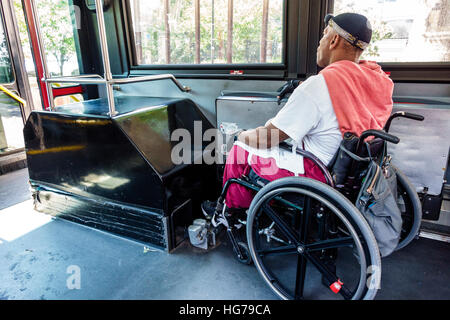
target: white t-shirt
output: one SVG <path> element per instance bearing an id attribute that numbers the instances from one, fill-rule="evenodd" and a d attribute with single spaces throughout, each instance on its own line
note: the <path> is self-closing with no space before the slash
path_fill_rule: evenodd
<path id="1" fill-rule="evenodd" d="M 316 156 L 326 165 L 330 162 L 337 151 L 342 140 L 342 136 L 324 77 L 320 74 L 309 78 L 296 88 L 285 105 L 274 118 L 270 120 L 273 125 L 288 135 L 292 140 L 293 145 L 301 148 L 312 153 Z M 249 164 L 252 155 L 256 155 L 264 158 L 274 158 L 279 168 L 289 170 L 297 175 L 304 174 L 303 157 L 294 152 L 274 147 L 270 149 L 255 149 L 239 141 L 235 143 L 246 150 L 250 153 L 248 160 Z"/>

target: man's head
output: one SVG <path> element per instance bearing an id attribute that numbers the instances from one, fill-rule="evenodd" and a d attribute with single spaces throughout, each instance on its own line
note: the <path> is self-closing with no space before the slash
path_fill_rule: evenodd
<path id="1" fill-rule="evenodd" d="M 345 60 L 357 61 L 365 48 L 369 45 L 372 34 L 372 29 L 370 23 L 366 17 L 362 15 L 353 13 L 345 13 L 337 16 L 327 15 L 325 18 L 326 27 L 324 31 L 317 50 L 317 64 L 321 67 L 325 67 L 336 61 Z"/>

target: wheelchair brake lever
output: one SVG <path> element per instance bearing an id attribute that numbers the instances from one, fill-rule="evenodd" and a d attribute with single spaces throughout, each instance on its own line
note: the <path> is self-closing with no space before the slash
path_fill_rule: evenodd
<path id="1" fill-rule="evenodd" d="M 277 97 L 278 100 L 277 101 L 278 105 L 280 105 L 282 100 L 286 95 L 286 94 L 291 93 L 301 84 L 301 81 L 299 80 L 290 80 L 281 88 L 279 90 L 280 93 L 279 94 Z"/>
<path id="2" fill-rule="evenodd" d="M 290 90 L 292 90 L 292 86 L 289 84 L 290 85 L 285 85 L 277 97 L 278 101 L 278 105 L 282 104 L 281 103 L 281 101 Z"/>

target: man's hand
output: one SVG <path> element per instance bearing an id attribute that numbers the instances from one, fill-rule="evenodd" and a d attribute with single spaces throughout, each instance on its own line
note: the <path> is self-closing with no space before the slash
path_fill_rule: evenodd
<path id="1" fill-rule="evenodd" d="M 269 121 L 264 127 L 259 127 L 255 129 L 242 132 L 238 137 L 238 141 L 257 149 L 269 149 L 275 146 L 279 145 L 279 143 L 289 138 L 287 134 L 280 130 L 276 127 Z"/>

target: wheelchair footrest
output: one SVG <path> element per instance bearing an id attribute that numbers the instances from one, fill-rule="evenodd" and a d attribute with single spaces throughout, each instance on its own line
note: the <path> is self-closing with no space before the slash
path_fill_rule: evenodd
<path id="1" fill-rule="evenodd" d="M 206 250 L 210 249 L 216 246 L 217 244 L 218 233 L 220 232 L 220 228 L 216 228 L 212 226 L 211 222 L 204 219 L 196 219 L 190 227 L 189 225 L 188 231 L 190 243 L 195 247 Z"/>

